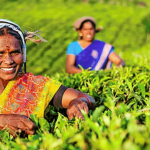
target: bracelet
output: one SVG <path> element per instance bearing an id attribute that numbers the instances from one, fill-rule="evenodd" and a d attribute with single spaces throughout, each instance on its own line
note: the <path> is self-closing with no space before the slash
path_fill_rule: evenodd
<path id="1" fill-rule="evenodd" d="M 89 98 L 85 95 L 79 95 L 77 98 L 81 97 L 85 97 L 88 101 L 89 103 L 90 108 L 91 106 L 91 102 Z"/>

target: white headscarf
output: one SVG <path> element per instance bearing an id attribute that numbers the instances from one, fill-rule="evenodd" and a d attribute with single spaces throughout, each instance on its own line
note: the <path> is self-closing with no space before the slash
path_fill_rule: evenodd
<path id="1" fill-rule="evenodd" d="M 6 27 L 8 27 L 17 32 L 20 36 L 22 41 L 23 49 L 23 61 L 25 64 L 26 60 L 26 46 L 24 36 L 22 31 L 20 27 L 20 26 L 15 23 L 5 19 L 0 19 L 0 29 Z"/>
<path id="2" fill-rule="evenodd" d="M 5 19 L 0 19 L 0 29 L 6 27 L 8 27 L 17 32 L 20 36 L 22 41 L 23 48 L 22 52 L 23 50 L 23 63 L 26 63 L 26 46 L 25 39 L 28 40 L 30 40 L 34 42 L 48 42 L 48 41 L 44 39 L 40 36 L 41 32 L 42 31 L 38 30 L 34 32 L 32 32 L 26 31 L 25 34 L 26 37 L 24 37 L 24 35 L 20 27 L 20 26 L 13 22 Z M 36 36 L 40 39 L 37 40 L 32 37 Z"/>

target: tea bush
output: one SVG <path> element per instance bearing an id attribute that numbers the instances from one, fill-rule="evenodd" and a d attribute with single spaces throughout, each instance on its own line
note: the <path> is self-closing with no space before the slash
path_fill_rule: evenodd
<path id="1" fill-rule="evenodd" d="M 138 0 L 129 1 L 127 0 L 120 1 L 102 0 L 73 0 L 69 1 L 65 0 L 50 1 L 46 0 L 34 0 L 30 1 L 12 0 L 0 0 L 0 12 L 1 18 L 9 19 L 19 24 L 23 30 L 27 29 L 32 31 L 40 29 L 43 37 L 49 41 L 49 43 L 34 44 L 30 41 L 27 45 L 27 70 L 37 74 L 43 74 L 61 82 L 66 86 L 80 90 L 89 94 L 95 98 L 97 107 L 94 111 L 90 111 L 88 116 L 84 114 L 85 120 L 74 119 L 69 121 L 66 115 L 66 110 L 56 108 L 49 106 L 45 113 L 45 118 L 38 118 L 35 115 L 30 117 L 38 127 L 36 134 L 27 138 L 20 138 L 19 136 L 15 139 L 4 130 L 0 131 L 0 149 L 5 150 L 13 149 L 18 150 L 47 149 L 82 150 L 109 150 L 150 150 L 150 105 L 150 60 L 148 56 L 150 55 L 150 25 L 149 0 L 145 0 L 143 4 Z M 72 41 L 77 39 L 77 33 L 73 32 L 72 23 L 78 18 L 85 15 L 92 16 L 96 19 L 98 25 L 102 25 L 104 29 L 101 33 L 96 35 L 96 38 L 103 40 L 114 45 L 117 52 L 126 62 L 126 68 L 117 68 L 114 66 L 111 70 L 91 71 L 84 70 L 81 74 L 69 75 L 64 72 L 66 52 L 67 45 Z"/>
<path id="2" fill-rule="evenodd" d="M 147 7 L 142 7 L 136 4 L 140 0 L 135 0 L 131 1 L 127 0 L 124 0 L 123 3 L 117 4 L 118 1 L 107 0 L 101 1 L 95 3 L 91 3 L 87 1 L 79 0 L 55 0 L 57 1 L 51 0 L 52 1 L 44 0 L 34 0 L 30 1 L 28 0 L 24 1 L 18 0 L 0 0 L 0 7 L 1 9 L 0 14 L 1 18 L 9 19 L 19 24 L 23 30 L 23 31 L 28 30 L 33 31 L 38 30 L 42 30 L 42 37 L 49 41 L 49 43 L 44 43 L 36 44 L 32 42 L 27 42 L 27 71 L 35 74 L 52 75 L 58 72 L 62 72 L 65 68 L 66 50 L 69 43 L 75 40 L 77 40 L 78 36 L 77 32 L 74 31 L 72 25 L 75 20 L 80 17 L 85 16 L 92 16 L 96 19 L 97 27 L 101 25 L 103 28 L 102 32 L 96 34 L 96 38 L 109 43 L 115 47 L 116 52 L 120 54 L 125 52 L 129 54 L 129 55 L 138 50 L 140 50 L 146 45 L 150 43 L 150 34 L 149 29 L 150 23 L 149 0 L 145 0 Z M 133 58 L 121 56 L 126 60 L 127 64 Z M 122 4 L 125 2 L 127 5 Z M 145 48 L 144 51 L 148 51 Z"/>

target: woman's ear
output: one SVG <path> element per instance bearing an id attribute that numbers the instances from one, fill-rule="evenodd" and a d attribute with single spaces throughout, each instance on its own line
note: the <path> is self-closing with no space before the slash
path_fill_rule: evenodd
<path id="1" fill-rule="evenodd" d="M 82 33 L 81 30 L 78 30 L 78 33 L 80 37 L 82 37 Z"/>

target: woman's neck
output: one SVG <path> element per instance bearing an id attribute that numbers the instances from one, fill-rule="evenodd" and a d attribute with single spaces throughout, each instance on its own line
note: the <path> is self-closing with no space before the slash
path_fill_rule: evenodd
<path id="1" fill-rule="evenodd" d="M 9 82 L 9 81 L 0 80 L 0 95 L 2 93 Z"/>
<path id="2" fill-rule="evenodd" d="M 89 46 L 92 42 L 92 41 L 79 40 L 79 42 L 78 40 L 79 44 L 83 47 L 81 48 L 85 48 Z"/>

